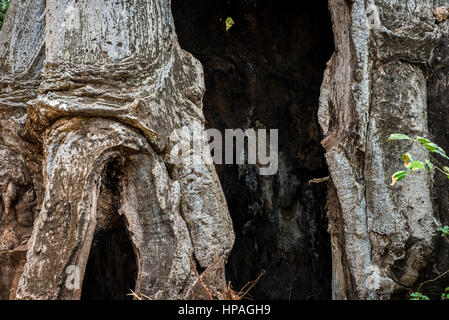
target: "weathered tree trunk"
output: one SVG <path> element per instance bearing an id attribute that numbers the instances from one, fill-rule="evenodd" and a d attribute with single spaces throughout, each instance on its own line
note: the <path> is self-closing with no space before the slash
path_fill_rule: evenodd
<path id="1" fill-rule="evenodd" d="M 12 165 L 16 158 L 37 179 L 43 174 L 43 186 L 37 183 L 33 190 L 33 180 L 24 173 L 14 180 L 14 171 L 5 170 L 3 197 L 6 216 L 21 203 L 10 209 L 13 199 L 35 199 L 28 193 L 43 191 L 40 210 L 29 240 L 25 266 L 16 291 L 10 276 L 6 281 L 18 299 L 76 299 L 81 297 L 81 285 L 70 285 L 71 271 L 78 270 L 82 282 L 94 234 L 111 225 L 110 203 L 125 220 L 137 260 L 138 271 L 135 291 L 155 299 L 188 297 L 197 280 L 190 261 L 191 255 L 203 269 L 226 259 L 233 245 L 234 237 L 227 206 L 212 164 L 197 162 L 193 153 L 186 161 L 176 161 L 171 155 L 172 148 L 182 142 L 183 136 L 178 132 L 203 131 L 202 99 L 204 88 L 201 64 L 178 46 L 169 0 L 121 2 L 111 1 L 51 1 L 12 2 L 7 22 L 3 31 L 0 50 L 20 48 L 24 50 L 21 78 L 9 80 L 8 74 L 18 75 L 17 66 L 21 53 L 11 52 L 3 63 L 7 72 L 2 82 L 11 81 L 26 93 L 22 95 L 13 85 L 4 84 L 0 104 L 8 113 L 2 119 L 2 129 L 19 128 L 42 145 L 42 153 L 20 145 L 15 148 L 2 141 L 9 149 L 2 154 L 5 163 Z M 118 186 L 112 186 L 105 183 L 107 174 L 117 176 Z M 5 223 L 3 234 L 17 230 L 11 217 L 11 227 Z M 25 47 L 16 44 L 27 33 Z M 21 141 L 20 135 L 16 134 L 11 145 Z M 224 279 L 218 278 L 216 286 L 224 286 Z M 37 24 L 23 23 L 32 17 Z M 5 249 L 15 249 L 19 240 Z M 21 209 L 32 217 L 33 211 Z M 206 147 L 206 141 L 201 140 L 202 148 Z M 31 218 L 25 221 L 31 226 Z"/>
<path id="2" fill-rule="evenodd" d="M 391 188 L 391 175 L 399 169 L 400 155 L 408 151 L 421 158 L 425 157 L 424 153 L 413 145 L 388 143 L 387 137 L 393 133 L 401 132 L 413 135 L 428 136 L 427 78 L 435 61 L 435 50 L 438 46 L 441 34 L 433 16 L 434 0 L 406 1 L 377 0 L 371 1 L 354 1 L 330 0 L 330 7 L 333 23 L 336 50 L 328 65 L 321 91 L 319 119 L 325 135 L 323 143 L 327 151 L 326 157 L 332 179 L 329 215 L 333 257 L 333 296 L 337 299 L 386 299 L 399 296 L 399 292 L 414 288 L 421 271 L 431 262 L 436 246 L 438 221 L 432 207 L 431 190 L 431 178 L 427 175 L 416 175 L 410 182 Z"/>
<path id="3" fill-rule="evenodd" d="M 234 235 L 227 205 L 212 163 L 195 161 L 203 155 L 192 153 L 181 161 L 172 153 L 193 134 L 204 132 L 202 101 L 205 88 L 201 63 L 179 47 L 169 0 L 106 1 L 94 0 L 12 0 L 0 42 L 0 299 L 80 299 L 88 259 L 96 236 L 124 223 L 136 258 L 137 272 L 134 291 L 156 299 L 199 298 L 204 294 L 194 271 L 196 264 L 205 270 L 206 283 L 221 289 L 224 285 L 223 267 L 233 245 Z M 284 138 L 300 132 L 302 138 L 320 134 L 310 119 L 317 116 L 324 134 L 323 144 L 331 177 L 327 207 L 332 250 L 332 291 L 334 299 L 387 299 L 406 296 L 426 274 L 447 269 L 449 246 L 438 242 L 437 226 L 449 223 L 448 181 L 442 177 L 415 174 L 413 181 L 390 187 L 392 173 L 399 169 L 399 156 L 407 151 L 422 159 L 426 154 L 412 145 L 388 143 L 389 134 L 401 132 L 411 135 L 435 136 L 437 143 L 449 150 L 447 132 L 447 50 L 449 22 L 437 24 L 432 12 L 436 5 L 449 5 L 447 1 L 419 0 L 329 0 L 336 49 L 324 73 L 318 114 L 302 118 L 295 99 L 296 84 L 289 87 L 280 99 L 296 117 Z M 303 205 L 311 199 L 325 198 L 323 193 L 315 194 L 307 182 L 312 174 L 323 171 L 318 144 L 305 156 L 300 153 L 310 146 L 303 142 L 284 145 L 281 149 L 280 176 L 258 178 L 250 166 L 235 171 L 245 183 L 232 181 L 228 185 L 244 186 L 255 202 L 248 210 L 249 221 L 242 219 L 242 232 L 267 233 L 271 235 L 254 236 L 254 246 L 241 243 L 237 257 L 263 255 L 273 269 L 289 258 L 288 272 L 315 272 L 323 259 L 316 256 L 321 250 L 310 249 L 311 258 L 303 259 L 317 234 L 315 224 L 322 209 Z M 276 119 L 253 106 L 262 99 L 255 94 L 275 85 L 258 83 L 253 64 L 243 63 L 247 60 L 256 62 L 266 74 L 274 74 L 265 57 L 255 57 L 252 51 L 241 56 L 226 47 L 228 57 L 211 62 L 212 66 L 231 75 L 236 64 L 244 65 L 250 84 L 247 89 L 250 108 L 236 121 L 234 111 L 219 116 L 224 124 L 281 125 L 286 119 Z M 262 212 L 269 227 L 257 229 L 253 219 Z M 271 276 L 267 291 L 280 286 L 278 275 Z M 258 243 L 266 244 L 268 238 L 280 241 L 269 248 L 258 249 Z M 303 283 L 301 275 L 283 281 L 291 285 Z M 274 45 L 272 61 L 283 61 Z M 289 80 L 298 75 L 287 67 Z M 207 148 L 205 140 L 199 139 L 200 150 Z M 253 16 L 248 24 L 258 30 Z M 219 94 L 214 101 L 226 101 Z M 255 257 L 243 262 L 251 265 Z M 311 124 L 309 129 L 296 128 Z M 279 290 L 284 297 L 288 290 Z"/>
<path id="4" fill-rule="evenodd" d="M 312 1 L 244 0 L 175 0 L 172 5 L 177 34 L 181 45 L 199 59 L 204 66 L 206 89 L 204 100 L 204 112 L 207 126 L 224 132 L 231 128 L 254 128 L 279 129 L 279 170 L 275 175 L 261 176 L 257 165 L 215 165 L 225 193 L 236 234 L 236 240 L 227 265 L 228 280 L 238 289 L 253 280 L 264 269 L 265 274 L 251 291 L 251 296 L 258 300 L 285 299 L 330 299 L 331 256 L 326 214 L 326 183 L 308 183 L 312 179 L 328 176 L 321 140 L 321 131 L 317 117 L 319 91 L 325 66 L 334 49 L 331 23 L 328 12 L 327 0 Z M 231 15 L 236 23 L 227 33 L 222 18 Z"/>
<path id="5" fill-rule="evenodd" d="M 25 262 L 26 244 L 31 232 L 33 221 L 38 215 L 42 196 L 42 156 L 41 147 L 38 141 L 32 141 L 26 129 L 27 113 L 27 103 L 36 97 L 44 58 L 45 1 L 41 0 L 13 2 L 8 12 L 8 18 L 0 34 L 0 178 L 0 189 L 2 200 L 0 208 L 0 299 L 14 298 L 15 290 Z"/>

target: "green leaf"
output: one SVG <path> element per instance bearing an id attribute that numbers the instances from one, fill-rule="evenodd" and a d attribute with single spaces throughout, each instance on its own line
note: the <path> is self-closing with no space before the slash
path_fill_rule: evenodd
<path id="1" fill-rule="evenodd" d="M 418 170 L 425 169 L 425 166 L 423 162 L 421 161 L 415 161 L 411 163 L 409 168 L 412 170 Z"/>
<path id="2" fill-rule="evenodd" d="M 444 226 L 442 229 L 441 227 L 436 230 L 441 232 L 441 236 L 446 237 L 444 236 L 449 236 L 449 226 Z M 447 287 L 446 290 L 449 291 L 449 287 Z"/>
<path id="3" fill-rule="evenodd" d="M 425 160 L 426 164 L 429 169 L 429 170 L 433 170 L 434 166 L 433 165 L 429 160 Z"/>
<path id="4" fill-rule="evenodd" d="M 408 167 L 409 169 L 411 162 L 413 162 L 412 155 L 411 157 L 410 153 L 406 153 L 402 155 L 402 160 L 404 161 L 404 165 L 407 169 Z"/>
<path id="5" fill-rule="evenodd" d="M 444 151 L 443 149 L 443 151 L 439 150 L 434 150 L 433 152 L 438 154 L 443 157 L 447 159 L 449 159 L 449 158 Z"/>
<path id="6" fill-rule="evenodd" d="M 433 143 L 426 143 L 424 144 L 423 144 L 428 150 L 432 152 L 437 151 L 439 147 L 437 147 L 439 146 Z"/>
<path id="7" fill-rule="evenodd" d="M 387 139 L 391 141 L 392 140 L 412 140 L 411 138 L 406 135 L 402 134 L 393 134 Z"/>
<path id="8" fill-rule="evenodd" d="M 445 153 L 445 152 L 441 147 L 427 139 L 421 137 L 417 137 L 417 140 L 423 144 L 428 149 L 433 152 L 433 151 L 437 150 L 443 153 Z"/>
<path id="9" fill-rule="evenodd" d="M 398 179 L 398 181 L 402 180 L 408 173 L 407 171 L 399 171 L 395 173 L 394 173 L 393 177 L 397 179 Z"/>
<path id="10" fill-rule="evenodd" d="M 234 20 L 230 17 L 227 17 L 226 22 L 226 31 L 230 31 L 228 30 L 235 24 Z"/>
<path id="11" fill-rule="evenodd" d="M 449 158 L 444 150 L 436 144 L 429 140 L 425 138 L 417 136 L 416 140 L 420 142 L 423 145 L 431 152 L 436 153 L 447 159 L 449 159 Z"/>
<path id="12" fill-rule="evenodd" d="M 426 296 L 421 293 L 417 292 L 413 292 L 415 293 L 411 293 L 410 298 L 411 296 L 410 300 L 430 300 L 430 298 Z"/>
<path id="13" fill-rule="evenodd" d="M 417 136 L 416 140 L 422 143 L 423 144 L 428 144 L 433 143 L 433 142 L 425 138 L 418 136 Z"/>
<path id="14" fill-rule="evenodd" d="M 399 171 L 395 173 L 394 173 L 392 177 L 392 182 L 391 186 L 393 186 L 399 181 L 403 179 L 409 172 L 405 171 Z"/>

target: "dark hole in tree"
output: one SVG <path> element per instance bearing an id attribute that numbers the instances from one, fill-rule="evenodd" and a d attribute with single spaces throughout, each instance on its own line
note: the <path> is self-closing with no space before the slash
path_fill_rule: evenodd
<path id="1" fill-rule="evenodd" d="M 116 159 L 107 166 L 103 174 L 102 181 L 102 186 L 97 207 L 98 216 L 97 227 L 93 241 L 84 277 L 81 300 L 122 300 L 133 299 L 129 296 L 130 290 L 135 290 L 135 285 L 137 273 L 137 263 L 134 249 L 129 236 L 124 219 L 119 215 L 117 210 L 119 202 L 119 174 L 120 168 L 119 161 Z"/>
<path id="2" fill-rule="evenodd" d="M 331 299 L 331 255 L 330 240 L 327 230 L 326 204 L 327 184 L 309 185 L 309 180 L 329 175 L 320 141 L 322 137 L 317 118 L 319 92 L 326 63 L 334 50 L 332 28 L 326 1 L 238 0 L 172 0 L 172 10 L 181 47 L 191 53 L 202 62 L 205 71 L 206 93 L 204 99 L 204 110 L 207 127 L 219 129 L 223 134 L 225 129 L 248 128 L 279 129 L 279 169 L 277 175 L 261 177 L 253 165 L 216 165 L 233 221 L 237 239 L 227 265 L 227 277 L 236 289 L 255 279 L 263 268 L 268 272 L 251 292 L 254 299 Z M 231 17 L 235 23 L 229 31 L 225 30 L 226 17 Z"/>

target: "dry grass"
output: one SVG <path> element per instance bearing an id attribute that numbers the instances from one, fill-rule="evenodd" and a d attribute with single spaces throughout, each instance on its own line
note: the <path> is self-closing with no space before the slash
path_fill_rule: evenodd
<path id="1" fill-rule="evenodd" d="M 154 300 L 149 297 L 143 294 L 138 294 L 133 291 L 133 290 L 129 290 L 132 292 L 126 295 L 129 296 L 135 297 L 133 298 L 136 300 Z"/>
<path id="2" fill-rule="evenodd" d="M 188 299 L 193 300 L 240 300 L 247 299 L 252 300 L 249 294 L 254 287 L 265 273 L 264 269 L 255 280 L 249 282 L 238 292 L 232 289 L 232 286 L 230 280 L 225 288 L 223 285 L 224 281 L 224 262 L 219 258 L 200 275 L 198 271 L 193 257 L 190 257 L 191 264 L 198 281 L 189 289 Z M 152 298 L 143 294 L 139 294 L 131 290 L 131 292 L 127 295 L 132 297 L 137 300 L 153 300 Z"/>
<path id="3" fill-rule="evenodd" d="M 252 300 L 250 296 L 249 297 L 249 293 L 258 282 L 263 275 L 265 274 L 265 270 L 262 270 L 257 279 L 249 282 L 238 292 L 234 291 L 231 287 L 231 283 L 229 280 L 226 292 L 226 296 L 230 298 L 224 300 L 237 300 L 248 299 Z"/>

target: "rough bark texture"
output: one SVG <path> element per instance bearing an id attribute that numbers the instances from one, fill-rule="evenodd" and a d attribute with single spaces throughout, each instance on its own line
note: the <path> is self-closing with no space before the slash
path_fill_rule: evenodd
<path id="1" fill-rule="evenodd" d="M 330 192 L 331 201 L 340 205 L 332 209 L 330 224 L 333 253 L 333 297 L 337 299 L 357 298 L 362 299 L 385 299 L 404 296 L 404 291 L 413 288 L 421 272 L 430 262 L 436 247 L 438 221 L 433 211 L 431 195 L 431 178 L 423 173 L 413 177 L 413 182 L 404 183 L 394 188 L 390 187 L 392 173 L 399 168 L 400 155 L 408 151 L 420 158 L 426 157 L 422 151 L 414 146 L 386 142 L 390 133 L 403 132 L 412 135 L 428 136 L 427 80 L 430 69 L 435 60 L 435 52 L 441 33 L 433 15 L 434 1 L 393 1 L 389 0 L 369 1 L 355 1 L 331 0 L 329 3 L 333 22 L 336 51 L 328 64 L 321 91 L 319 119 L 325 135 L 323 143 L 326 149 L 326 158 L 336 192 Z M 381 24 L 371 29 L 366 19 L 377 10 Z"/>
<path id="2" fill-rule="evenodd" d="M 218 257 L 226 259 L 233 245 L 234 235 L 226 203 L 213 165 L 193 162 L 194 154 L 187 161 L 177 162 L 170 155 L 173 147 L 184 142 L 177 130 L 203 130 L 202 100 L 204 84 L 201 64 L 178 46 L 169 1 L 136 1 L 132 3 L 111 1 L 37 1 L 13 2 L 2 35 L 0 50 L 6 51 L 2 56 L 6 76 L 2 76 L 2 92 L 0 104 L 5 111 L 11 113 L 2 118 L 2 129 L 19 131 L 2 133 L 2 142 L 14 133 L 13 142 L 21 141 L 20 134 L 27 134 L 42 143 L 42 151 L 6 142 L 1 154 L 7 167 L 2 166 L 3 210 L 9 222 L 2 224 L 2 245 L 6 250 L 18 247 L 24 235 L 28 235 L 36 212 L 32 210 L 38 188 L 43 187 L 41 207 L 28 243 L 26 261 L 15 296 L 19 299 L 75 299 L 81 297 L 81 287 L 75 288 L 66 285 L 68 277 L 67 266 L 79 267 L 82 282 L 94 235 L 109 228 L 115 214 L 123 215 L 137 262 L 136 291 L 156 299 L 186 297 L 197 281 L 189 258 L 193 255 L 200 266 L 205 269 Z M 1 253 L 11 266 L 11 276 L 5 277 L 5 290 L 10 285 L 18 253 L 13 252 Z M 105 181 L 110 174 L 118 177 L 115 193 Z M 44 181 L 33 187 L 33 176 L 42 177 Z M 14 219 L 12 203 L 21 208 Z M 9 79 L 7 74 L 22 75 L 17 79 Z M 7 53 L 11 50 L 24 49 L 24 54 L 15 52 Z M 24 225 L 23 235 L 17 233 L 22 230 L 14 224 Z M 7 80 L 25 91 L 16 90 Z M 39 154 L 43 154 L 43 163 L 39 165 Z M 24 22 L 38 20 L 34 25 Z M 27 157 L 27 152 L 33 153 L 33 157 Z"/>
<path id="3" fill-rule="evenodd" d="M 8 14 L 8 18 L 0 34 L 0 190 L 2 199 L 0 207 L 0 299 L 7 299 L 14 296 L 15 289 L 25 261 L 26 243 L 30 235 L 34 219 L 38 214 L 43 191 L 41 166 L 42 154 L 39 142 L 31 140 L 26 128 L 27 112 L 27 103 L 36 96 L 44 57 L 44 44 L 43 37 L 45 25 L 44 19 L 45 1 L 37 0 L 35 1 L 12 2 Z"/>
<path id="4" fill-rule="evenodd" d="M 441 36 L 435 46 L 435 62 L 429 74 L 427 85 L 428 89 L 428 116 L 430 133 L 432 138 L 438 145 L 442 146 L 445 150 L 449 150 L 449 137 L 446 132 L 449 125 L 447 116 L 449 103 L 447 94 L 448 86 L 447 78 L 449 73 L 448 62 L 448 57 L 449 25 L 447 20 L 439 25 Z M 449 186 L 448 179 L 442 175 L 435 175 L 433 183 L 432 195 L 435 213 L 440 220 L 442 225 L 449 225 Z M 421 277 L 422 281 L 434 278 L 449 269 L 449 243 L 443 240 L 438 243 L 437 250 L 434 251 L 433 263 L 429 264 L 427 270 Z M 433 298 L 438 299 L 443 291 L 447 286 L 448 277 L 444 277 L 439 281 L 427 284 L 425 293 Z M 449 1 L 437 1 L 436 5 L 449 7 Z"/>
<path id="5" fill-rule="evenodd" d="M 0 39 L 0 298 L 33 299 L 123 298 L 130 289 L 155 299 L 199 299 L 224 298 L 225 285 L 224 266 L 235 240 L 227 200 L 238 236 L 226 272 L 237 288 L 256 278 L 261 269 L 269 271 L 252 293 L 257 298 L 294 298 L 375 299 L 405 298 L 418 283 L 449 269 L 448 244 L 441 240 L 435 228 L 448 223 L 448 184 L 446 177 L 417 174 L 409 181 L 390 188 L 391 174 L 400 168 L 399 155 L 408 151 L 420 159 L 426 155 L 412 144 L 387 143 L 388 135 L 399 132 L 430 137 L 449 151 L 447 112 L 449 22 L 444 21 L 445 9 L 432 13 L 436 6 L 449 6 L 448 0 L 331 0 L 313 4 L 288 5 L 277 1 L 218 1 L 176 0 L 173 20 L 170 1 L 26 0 L 12 1 Z M 257 176 L 257 166 L 218 166 L 194 160 L 205 155 L 193 153 L 179 163 L 173 153 L 191 134 L 202 133 L 205 128 L 279 128 L 279 173 L 270 177 Z M 82 285 L 70 288 L 68 267 L 79 268 Z M 446 283 L 435 282 L 426 289 L 431 297 L 438 297 Z M 309 185 L 309 180 L 330 174 L 330 185 Z M 179 46 L 174 21 L 184 47 L 197 56 L 206 68 L 205 82 L 201 63 Z M 237 23 L 226 33 L 223 19 L 231 15 Z M 331 17 L 335 45 L 331 41 L 327 3 Z M 208 91 L 205 97 L 205 118 L 201 107 L 206 83 Z M 194 270 L 204 271 L 201 283 Z M 206 149 L 205 139 L 196 142 Z M 328 221 L 330 240 L 325 230 Z"/>
<path id="6" fill-rule="evenodd" d="M 332 31 L 326 1 L 281 1 L 265 0 L 251 1 L 239 0 L 225 1 L 178 0 L 172 2 L 176 28 L 181 45 L 198 58 L 204 66 L 206 87 L 204 109 L 207 127 L 220 129 L 253 128 L 279 129 L 279 171 L 273 176 L 260 176 L 255 165 L 216 165 L 236 231 L 236 241 L 227 266 L 227 276 L 237 290 L 255 279 L 263 269 L 266 273 L 250 293 L 256 299 L 330 299 L 331 259 L 326 214 L 326 183 L 309 185 L 309 180 L 328 176 L 317 118 L 319 91 L 326 62 L 333 51 Z M 224 20 L 229 15 L 236 22 L 229 31 L 225 31 Z"/>

